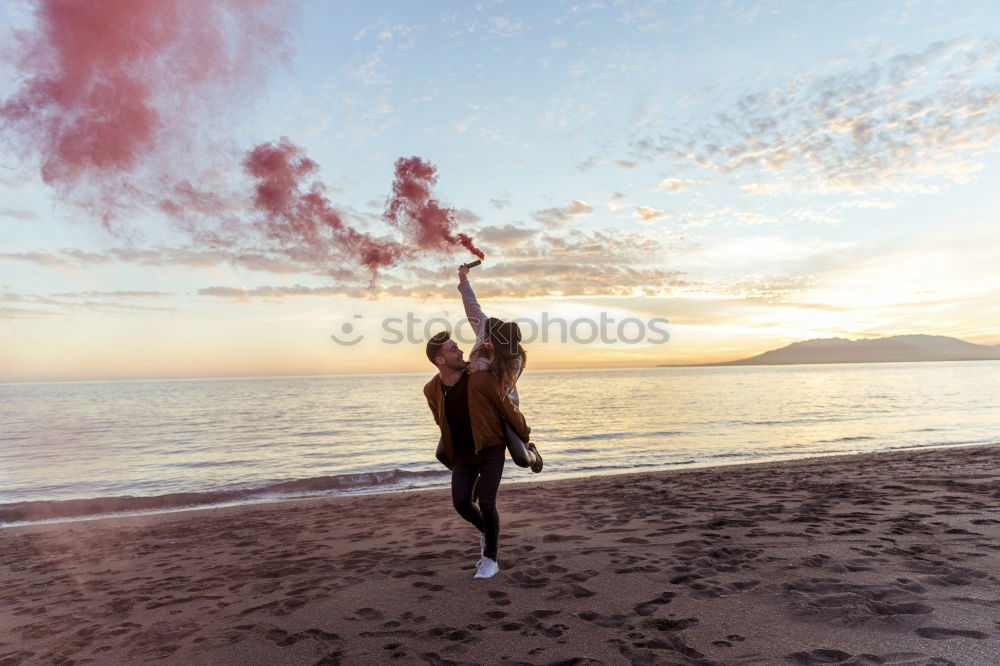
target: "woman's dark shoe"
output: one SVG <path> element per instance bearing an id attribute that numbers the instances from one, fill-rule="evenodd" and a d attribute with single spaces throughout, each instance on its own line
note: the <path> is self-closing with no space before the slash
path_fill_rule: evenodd
<path id="1" fill-rule="evenodd" d="M 530 465 L 530 469 L 535 473 L 541 472 L 543 467 L 543 460 L 534 443 L 530 443 L 526 446 L 530 452 L 534 454 L 535 458 L 535 462 Z"/>

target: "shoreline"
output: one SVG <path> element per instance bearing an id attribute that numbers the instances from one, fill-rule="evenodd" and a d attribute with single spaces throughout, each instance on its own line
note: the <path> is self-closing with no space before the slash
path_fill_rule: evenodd
<path id="1" fill-rule="evenodd" d="M 453 512 L 447 489 L 289 500 L 285 502 L 8 528 L 0 557 L 0 663 L 51 663 L 66 659 L 120 664 L 153 659 L 182 664 L 524 663 L 817 664 L 821 663 L 992 664 L 1000 651 L 1000 444 L 886 452 L 502 485 L 497 502 L 501 513 L 500 574 L 486 581 L 472 580 L 478 548 L 472 529 Z"/>
<path id="2" fill-rule="evenodd" d="M 180 513 L 184 513 L 312 500 L 329 500 L 337 498 L 434 491 L 449 488 L 448 483 L 433 486 L 383 489 L 376 488 L 341 492 L 335 494 L 307 493 L 296 496 L 251 498 L 244 500 L 236 499 L 214 503 L 180 505 L 160 508 L 117 511 L 75 515 L 67 514 L 35 519 L 6 521 L 0 520 L 0 531 L 30 526 L 108 520 Z M 762 465 L 774 465 L 824 459 L 852 459 L 862 456 L 874 456 L 906 452 L 1000 446 L 1000 441 L 977 444 L 965 444 L 920 445 L 879 451 L 847 453 L 820 453 L 799 457 L 765 457 L 756 460 L 727 463 L 708 463 L 686 462 L 640 471 L 613 471 L 606 473 L 583 474 L 547 479 L 525 478 L 520 473 L 516 479 L 509 474 L 503 478 L 504 485 L 567 482 L 646 474 L 666 474 L 684 471 Z M 153 500 L 176 495 L 203 495 L 211 492 L 194 492 L 144 496 L 117 496 L 61 500 L 43 500 L 7 503 L 7 508 L 22 505 L 58 505 L 63 502 L 69 503 L 139 501 Z M 4 510 L 4 505 L 0 505 L 0 516 Z M 510 470 L 517 473 L 520 469 Z"/>

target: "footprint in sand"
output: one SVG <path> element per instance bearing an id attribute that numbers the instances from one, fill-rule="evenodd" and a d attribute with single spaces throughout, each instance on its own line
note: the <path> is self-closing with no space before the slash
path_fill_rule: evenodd
<path id="1" fill-rule="evenodd" d="M 802 666 L 812 666 L 820 664 L 835 664 L 843 662 L 851 656 L 850 654 L 839 650 L 831 649 L 814 649 L 816 650 L 798 652 L 786 655 L 785 659 L 795 664 L 799 664 Z"/>
<path id="2" fill-rule="evenodd" d="M 645 545 L 651 542 L 647 540 L 639 537 L 632 536 L 626 537 L 616 540 L 620 543 L 633 544 L 641 545 Z"/>
<path id="3" fill-rule="evenodd" d="M 660 618 L 644 621 L 644 626 L 652 628 L 658 631 L 665 632 L 682 631 L 699 623 L 698 618 L 690 617 L 689 618 L 675 619 Z M 735 635 L 727 636 L 728 640 L 745 640 Z"/>
<path id="4" fill-rule="evenodd" d="M 273 629 L 266 632 L 264 636 L 267 639 L 282 647 L 286 647 L 291 645 L 301 639 L 299 637 L 290 635 L 286 631 L 278 629 Z"/>
<path id="5" fill-rule="evenodd" d="M 376 609 L 365 607 L 355 611 L 355 615 L 358 619 L 367 620 L 379 620 L 383 619 L 383 614 Z"/>
<path id="6" fill-rule="evenodd" d="M 512 604 L 507 594 L 504 592 L 496 590 L 489 590 L 487 593 L 495 605 L 500 606 L 506 606 Z"/>
<path id="7" fill-rule="evenodd" d="M 284 630 L 278 629 L 272 629 L 264 633 L 264 638 L 273 642 L 280 647 L 287 647 L 307 638 L 311 638 L 317 641 L 324 643 L 341 640 L 340 635 L 315 628 L 311 628 L 304 631 L 291 634 Z"/>
<path id="8" fill-rule="evenodd" d="M 569 535 L 550 533 L 543 536 L 542 541 L 546 543 L 575 542 L 586 540 L 586 537 L 577 535 Z"/>
<path id="9" fill-rule="evenodd" d="M 987 635 L 981 631 L 953 629 L 934 627 L 923 627 L 913 630 L 920 636 L 924 638 L 939 640 L 955 638 L 962 638 L 985 639 Z"/>
<path id="10" fill-rule="evenodd" d="M 584 582 L 597 575 L 598 575 L 599 571 L 590 569 L 585 571 L 569 573 L 559 579 L 566 582 L 572 581 L 577 582 Z"/>
<path id="11" fill-rule="evenodd" d="M 509 575 L 513 581 L 520 587 L 525 589 L 543 587 L 548 583 L 550 579 L 542 575 L 538 569 L 532 568 L 516 571 Z"/>
<path id="12" fill-rule="evenodd" d="M 337 650 L 328 653 L 313 665 L 316 666 L 339 666 L 341 663 L 341 658 L 344 654 L 344 650 Z"/>
<path id="13" fill-rule="evenodd" d="M 569 584 L 556 587 L 554 592 L 545 598 L 550 601 L 557 600 L 567 597 L 580 598 L 595 596 L 596 593 L 582 586 L 571 583 Z"/>
<path id="14" fill-rule="evenodd" d="M 809 651 L 802 651 L 786 655 L 785 659 L 789 662 L 803 666 L 818 666 L 822 664 L 920 664 L 928 666 L 953 666 L 954 662 L 938 657 L 932 657 L 916 652 L 901 652 L 878 655 L 869 653 L 854 655 L 835 649 L 816 649 Z"/>
<path id="15" fill-rule="evenodd" d="M 603 628 L 619 628 L 627 626 L 632 627 L 626 623 L 623 616 L 604 616 L 592 611 L 583 611 L 576 614 L 577 616 L 584 620 Z M 615 639 L 609 639 L 610 642 Z"/>
<path id="16" fill-rule="evenodd" d="M 670 592 L 664 592 L 657 598 L 638 604 L 634 608 L 635 612 L 642 616 L 647 616 L 651 615 L 656 611 L 658 607 L 669 603 L 677 594 Z"/>
<path id="17" fill-rule="evenodd" d="M 475 642 L 479 640 L 473 633 L 465 629 L 445 626 L 439 626 L 430 629 L 425 633 L 436 638 L 443 638 L 450 641 L 457 642 L 463 641 L 466 642 Z"/>

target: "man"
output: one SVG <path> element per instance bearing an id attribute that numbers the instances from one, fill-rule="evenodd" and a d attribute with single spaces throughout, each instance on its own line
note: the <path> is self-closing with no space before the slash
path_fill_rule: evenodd
<path id="1" fill-rule="evenodd" d="M 529 439 L 530 430 L 523 416 L 490 372 L 467 373 L 463 352 L 445 330 L 432 337 L 426 345 L 426 355 L 439 373 L 424 386 L 424 394 L 442 436 L 438 457 L 452 472 L 452 499 L 456 511 L 479 530 L 481 555 L 474 578 L 490 578 L 499 572 L 497 557 L 499 518 L 496 508 L 496 497 L 502 475 L 506 449 L 503 422 L 507 421 L 525 442 Z M 473 502 L 471 495 L 478 479 L 478 508 Z"/>

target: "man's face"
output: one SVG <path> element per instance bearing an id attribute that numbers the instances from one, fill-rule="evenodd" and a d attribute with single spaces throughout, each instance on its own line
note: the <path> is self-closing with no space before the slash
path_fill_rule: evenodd
<path id="1" fill-rule="evenodd" d="M 462 370 L 466 368 L 468 364 L 463 359 L 464 354 L 457 344 L 454 340 L 448 340 L 441 348 L 440 356 L 444 359 L 444 366 L 452 370 Z"/>

